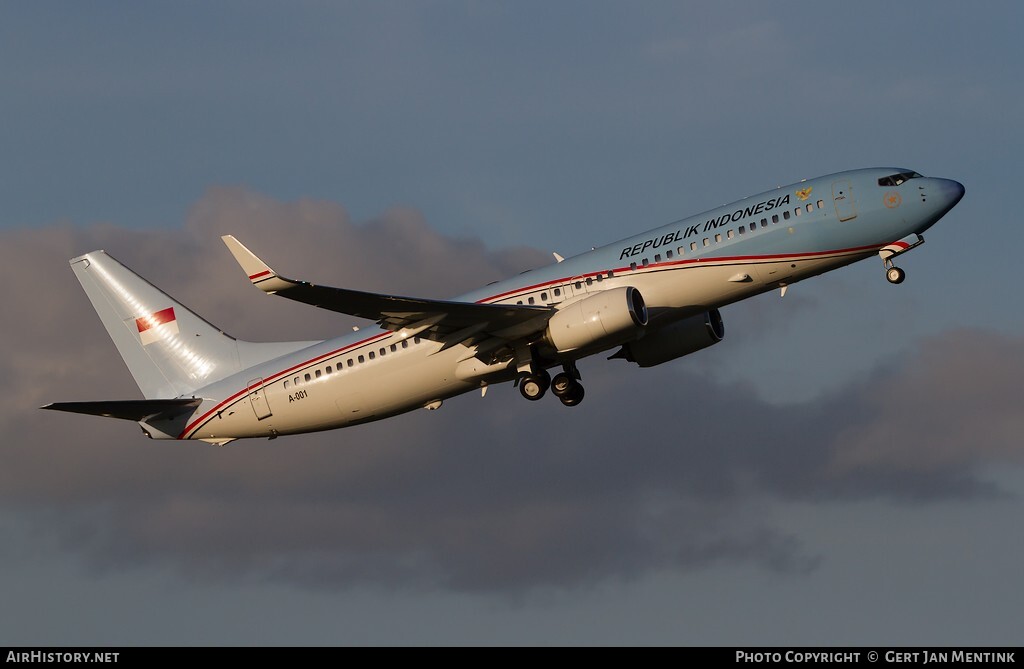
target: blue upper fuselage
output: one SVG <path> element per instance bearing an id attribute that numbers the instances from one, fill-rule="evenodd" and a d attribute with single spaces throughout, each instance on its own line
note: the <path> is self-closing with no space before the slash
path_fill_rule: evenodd
<path id="1" fill-rule="evenodd" d="M 670 265 L 696 265 L 731 262 L 768 262 L 777 258 L 857 251 L 869 256 L 885 245 L 928 229 L 962 198 L 965 188 L 953 180 L 926 178 L 902 168 L 871 168 L 837 173 L 773 189 L 618 241 L 547 266 L 534 269 L 452 299 L 456 301 L 535 304 L 529 295 L 537 295 L 538 304 L 555 304 L 566 298 L 553 287 L 585 283 L 611 276 L 622 277 L 633 271 Z M 273 379 L 367 345 L 382 346 L 391 333 L 371 328 L 321 342 L 285 357 L 246 370 L 243 375 Z M 245 385 L 233 376 L 213 384 L 210 389 L 223 394 Z M 551 294 L 542 292 L 550 286 Z"/>
<path id="2" fill-rule="evenodd" d="M 694 261 L 730 258 L 758 258 L 794 254 L 810 254 L 881 245 L 927 229 L 959 201 L 965 190 L 956 181 L 922 177 L 913 171 L 899 168 L 870 168 L 832 174 L 778 188 L 659 227 L 457 297 L 456 301 L 502 301 L 494 298 L 526 288 L 609 271 L 620 272 L 665 262 Z"/>

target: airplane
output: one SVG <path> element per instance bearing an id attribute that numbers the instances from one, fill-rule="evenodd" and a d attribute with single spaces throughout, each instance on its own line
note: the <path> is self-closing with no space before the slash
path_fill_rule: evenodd
<path id="1" fill-rule="evenodd" d="M 420 408 L 437 409 L 450 397 L 512 381 L 526 400 L 539 401 L 548 391 L 569 408 L 585 397 L 578 360 L 615 349 L 610 357 L 647 368 L 671 361 L 722 341 L 725 329 L 719 308 L 777 288 L 783 295 L 792 284 L 876 255 L 881 259 L 889 283 L 900 284 L 906 275 L 892 260 L 924 243 L 923 234 L 958 203 L 965 193 L 963 184 L 898 168 L 874 168 L 841 172 L 781 187 L 565 259 L 555 253 L 555 262 L 447 301 L 384 295 L 293 280 L 278 273 L 230 234 L 221 238 L 252 284 L 266 293 L 376 322 L 379 328 L 320 341 L 256 343 L 234 339 L 99 249 L 68 261 L 146 399 L 52 403 L 40 408 L 135 420 L 150 439 L 198 440 L 220 445 L 242 438 L 265 438 L 334 429 L 379 420 Z"/>

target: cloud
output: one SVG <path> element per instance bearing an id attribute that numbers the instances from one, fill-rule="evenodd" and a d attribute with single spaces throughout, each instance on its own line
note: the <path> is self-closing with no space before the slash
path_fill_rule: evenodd
<path id="1" fill-rule="evenodd" d="M 1024 339 L 978 330 L 952 331 L 924 341 L 902 359 L 828 396 L 786 407 L 768 405 L 750 388 L 717 382 L 706 371 L 735 341 L 701 352 L 703 365 L 680 362 L 645 371 L 597 357 L 582 362 L 587 400 L 571 412 L 552 400 L 526 404 L 509 385 L 451 400 L 443 408 L 334 432 L 213 447 L 195 442 L 149 442 L 128 422 L 40 412 L 34 407 L 48 401 L 139 396 L 65 262 L 67 258 L 102 246 L 217 324 L 249 339 L 325 337 L 348 326 L 339 316 L 268 297 L 249 287 L 217 237 L 233 232 L 288 275 L 357 288 L 444 297 L 548 261 L 546 254 L 534 249 L 488 250 L 480 241 L 441 236 L 413 210 L 394 209 L 367 223 L 354 223 L 340 205 L 315 201 L 280 202 L 237 187 L 212 189 L 195 205 L 180 230 L 132 231 L 109 225 L 0 232 L 6 310 L 1 368 L 14 397 L 0 409 L 4 465 L 0 472 L 0 503 L 98 570 L 118 570 L 151 564 L 169 565 L 190 578 L 271 580 L 309 588 L 339 588 L 357 584 L 512 592 L 537 587 L 570 587 L 728 561 L 751 561 L 772 569 L 802 574 L 818 565 L 815 550 L 784 529 L 764 509 L 764 499 L 840 502 L 878 497 L 912 503 L 999 493 L 983 476 L 987 467 L 1020 464 L 1019 436 L 1024 420 L 1014 406 L 1017 381 L 1024 373 Z"/>

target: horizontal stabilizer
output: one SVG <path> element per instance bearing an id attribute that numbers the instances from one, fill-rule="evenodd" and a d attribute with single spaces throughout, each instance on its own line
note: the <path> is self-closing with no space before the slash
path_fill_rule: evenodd
<path id="1" fill-rule="evenodd" d="M 43 409 L 63 411 L 143 422 L 158 419 L 170 419 L 180 415 L 192 413 L 202 402 L 202 398 L 186 398 L 182 399 L 115 400 L 111 401 L 73 402 L 50 403 L 39 408 Z"/>

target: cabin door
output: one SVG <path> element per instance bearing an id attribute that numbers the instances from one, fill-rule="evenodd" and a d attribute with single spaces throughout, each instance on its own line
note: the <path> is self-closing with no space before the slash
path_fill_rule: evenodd
<path id="1" fill-rule="evenodd" d="M 248 383 L 249 399 L 256 416 L 260 420 L 264 419 L 272 415 L 265 393 L 263 379 L 257 378 L 252 380 Z"/>
<path id="2" fill-rule="evenodd" d="M 854 219 L 857 215 L 852 189 L 850 182 L 846 180 L 833 182 L 832 187 L 833 197 L 836 213 L 840 222 Z"/>

